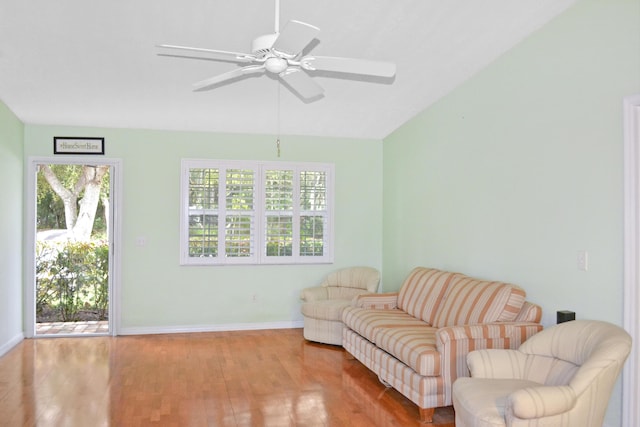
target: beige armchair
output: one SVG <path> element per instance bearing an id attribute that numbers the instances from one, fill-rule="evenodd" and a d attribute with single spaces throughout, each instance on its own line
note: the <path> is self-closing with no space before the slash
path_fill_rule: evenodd
<path id="1" fill-rule="evenodd" d="M 301 310 L 304 320 L 304 336 L 306 340 L 335 345 L 341 345 L 343 325 L 342 320 L 342 310 L 350 304 L 352 299 L 358 295 L 376 292 L 380 281 L 380 275 L 377 269 L 369 267 L 349 267 L 330 273 L 319 286 L 302 289 L 301 294 L 302 303 Z"/>
<path id="2" fill-rule="evenodd" d="M 531 337 L 516 350 L 480 350 L 469 353 L 467 360 L 472 378 L 458 378 L 453 386 L 453 399 L 456 427 L 513 426 L 527 426 L 598 427 L 602 426 L 611 392 L 631 348 L 631 338 L 622 328 L 602 321 L 578 320 L 552 326 Z"/>

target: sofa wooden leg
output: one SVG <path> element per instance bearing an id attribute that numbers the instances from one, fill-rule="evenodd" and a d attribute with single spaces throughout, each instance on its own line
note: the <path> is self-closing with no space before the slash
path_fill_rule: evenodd
<path id="1" fill-rule="evenodd" d="M 381 378 L 383 377 L 378 376 L 379 381 L 387 388 L 391 388 L 392 386 L 391 384 L 386 381 Z"/>
<path id="2" fill-rule="evenodd" d="M 432 423 L 435 410 L 435 408 L 419 408 L 420 418 L 420 422 L 423 423 Z"/>

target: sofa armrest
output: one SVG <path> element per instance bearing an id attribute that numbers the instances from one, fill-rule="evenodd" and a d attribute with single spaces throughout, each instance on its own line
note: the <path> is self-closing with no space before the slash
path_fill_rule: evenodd
<path id="1" fill-rule="evenodd" d="M 494 340 L 506 340 L 506 346 L 501 345 L 497 346 L 490 345 L 486 347 L 478 347 L 481 348 L 508 348 L 517 349 L 523 342 L 543 329 L 542 324 L 531 322 L 496 322 L 492 323 L 469 325 L 450 326 L 439 328 L 436 335 L 438 345 L 457 340 L 487 340 L 489 345 Z M 471 347 L 470 351 L 476 349 Z"/>
<path id="2" fill-rule="evenodd" d="M 451 383 L 458 377 L 466 377 L 470 375 L 467 363 L 467 356 L 471 351 L 481 349 L 516 349 L 528 338 L 543 329 L 542 324 L 523 322 L 496 322 L 494 323 L 444 327 L 436 330 L 436 345 L 445 369 L 445 374 L 449 376 Z"/>
<path id="3" fill-rule="evenodd" d="M 541 386 L 537 387 L 530 387 L 515 391 L 508 396 L 507 409 L 516 417 L 522 419 L 533 419 L 557 415 L 571 410 L 575 406 L 577 397 L 573 389 L 568 386 Z"/>
<path id="4" fill-rule="evenodd" d="M 300 299 L 306 302 L 309 302 L 328 299 L 327 287 L 319 286 L 317 287 L 312 287 L 306 288 L 302 290 L 300 295 Z"/>
<path id="5" fill-rule="evenodd" d="M 388 310 L 397 308 L 397 304 L 398 292 L 392 293 L 370 294 L 359 295 L 353 298 L 351 305 L 355 307 L 370 309 L 381 309 Z"/>

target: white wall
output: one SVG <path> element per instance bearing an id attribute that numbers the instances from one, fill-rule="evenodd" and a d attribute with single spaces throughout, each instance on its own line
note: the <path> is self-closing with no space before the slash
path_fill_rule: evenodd
<path id="1" fill-rule="evenodd" d="M 22 327 L 22 257 L 23 248 L 22 244 L 23 208 L 22 203 L 23 177 L 23 125 L 9 109 L 0 100 L 0 183 L 2 183 L 2 194 L 0 206 L 0 273 L 0 356 L 8 351 L 23 338 Z"/>
<path id="2" fill-rule="evenodd" d="M 596 318 L 622 325 L 623 171 L 623 135 L 622 98 L 640 91 L 640 3 L 636 0 L 583 0 L 384 140 L 384 205 L 383 266 L 385 290 L 397 289 L 407 272 L 416 265 L 439 267 L 484 278 L 511 281 L 524 287 L 530 300 L 543 306 L 545 325 L 554 324 L 557 309 L 575 310 L 578 318 Z M 609 409 L 606 425 L 620 425 L 620 394 L 618 390 Z M 589 271 L 579 271 L 576 258 L 579 250 L 589 251 Z"/>

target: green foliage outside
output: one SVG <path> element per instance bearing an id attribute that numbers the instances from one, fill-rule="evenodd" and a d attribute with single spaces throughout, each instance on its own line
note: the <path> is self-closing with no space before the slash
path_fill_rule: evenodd
<path id="1" fill-rule="evenodd" d="M 80 313 L 88 313 L 96 320 L 106 320 L 108 316 L 108 262 L 109 250 L 108 243 L 103 241 L 81 242 L 64 242 L 52 243 L 38 241 L 36 247 L 36 317 L 39 322 L 39 316 L 53 311 L 61 321 L 75 321 L 80 320 Z"/>
<path id="2" fill-rule="evenodd" d="M 66 229 L 64 204 L 62 200 L 49 185 L 41 172 L 37 174 L 37 230 Z M 49 166 L 64 186 L 69 189 L 73 188 L 81 175 L 83 166 L 70 164 L 57 164 Z M 103 204 L 100 202 L 98 206 L 92 234 L 92 238 L 104 237 L 107 227 Z M 108 198 L 109 190 L 109 173 L 106 173 L 102 181 L 102 186 L 101 195 Z M 81 192 L 79 196 L 81 198 L 84 194 Z"/>

